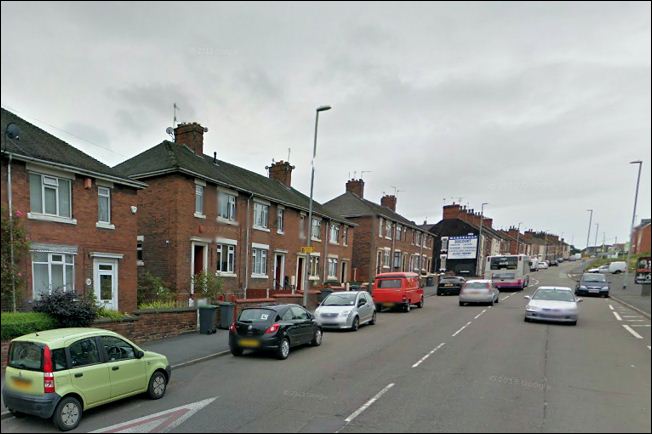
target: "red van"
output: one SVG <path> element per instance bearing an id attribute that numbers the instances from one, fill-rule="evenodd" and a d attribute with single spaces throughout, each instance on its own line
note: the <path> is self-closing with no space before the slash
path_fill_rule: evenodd
<path id="1" fill-rule="evenodd" d="M 424 292 L 420 284 L 420 279 L 418 274 L 409 272 L 395 272 L 393 273 L 382 273 L 377 275 L 372 286 L 372 296 L 378 312 L 384 307 L 392 307 L 401 306 L 405 312 L 409 312 L 413 304 L 420 308 L 424 305 Z"/>

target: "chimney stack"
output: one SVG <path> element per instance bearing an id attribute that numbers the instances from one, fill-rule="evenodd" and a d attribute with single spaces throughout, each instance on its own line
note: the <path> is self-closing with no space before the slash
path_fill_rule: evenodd
<path id="1" fill-rule="evenodd" d="M 361 179 L 350 179 L 346 184 L 346 191 L 349 192 L 353 193 L 360 197 L 360 198 L 364 198 L 364 181 Z"/>
<path id="2" fill-rule="evenodd" d="M 397 199 L 395 195 L 384 195 L 381 199 L 381 204 L 382 206 L 390 209 L 395 212 L 396 210 L 396 205 Z"/>
<path id="3" fill-rule="evenodd" d="M 461 206 L 460 205 L 453 202 L 453 204 L 449 205 L 445 205 L 443 208 L 443 220 L 447 220 L 461 218 L 460 214 L 462 210 Z"/>
<path id="4" fill-rule="evenodd" d="M 194 153 L 200 156 L 203 156 L 203 134 L 208 131 L 208 129 L 195 122 L 192 123 L 181 123 L 174 129 L 175 143 L 188 146 Z"/>
<path id="5" fill-rule="evenodd" d="M 270 166 L 266 167 L 269 171 L 269 178 L 276 180 L 290 188 L 291 186 L 291 174 L 295 166 L 290 165 L 290 162 L 281 161 L 274 163 Z"/>

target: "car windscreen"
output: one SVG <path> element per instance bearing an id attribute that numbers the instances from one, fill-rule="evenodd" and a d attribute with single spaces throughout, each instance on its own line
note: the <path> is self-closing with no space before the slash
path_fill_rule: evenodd
<path id="1" fill-rule="evenodd" d="M 268 323 L 274 321 L 277 315 L 276 311 L 269 309 L 244 309 L 238 319 L 239 322 L 252 323 Z"/>
<path id="2" fill-rule="evenodd" d="M 495 279 L 515 279 L 515 273 L 493 273 L 492 278 Z"/>
<path id="3" fill-rule="evenodd" d="M 587 274 L 583 275 L 582 280 L 584 282 L 604 282 L 606 281 L 606 277 L 604 275 L 598 274 Z"/>
<path id="4" fill-rule="evenodd" d="M 467 283 L 464 287 L 465 290 L 488 290 L 489 288 L 487 283 L 483 282 L 469 282 L 471 283 Z"/>
<path id="5" fill-rule="evenodd" d="M 455 276 L 446 276 L 441 278 L 440 282 L 457 283 L 459 283 L 463 282 L 463 278 L 462 278 Z"/>
<path id="6" fill-rule="evenodd" d="M 572 292 L 567 290 L 559 290 L 552 288 L 548 288 L 544 289 L 540 289 L 534 294 L 533 299 L 534 300 L 562 301 L 572 302 L 575 301 Z"/>
<path id="7" fill-rule="evenodd" d="M 356 293 L 335 293 L 337 294 L 332 294 L 327 297 L 323 302 L 323 306 L 354 306 L 357 295 Z"/>
<path id="8" fill-rule="evenodd" d="M 37 371 L 42 370 L 42 348 L 40 345 L 30 342 L 25 342 L 17 341 L 12 343 L 10 349 L 8 366 L 13 368 Z"/>
<path id="9" fill-rule="evenodd" d="M 377 288 L 401 288 L 401 279 L 379 279 L 375 282 L 377 282 Z"/>

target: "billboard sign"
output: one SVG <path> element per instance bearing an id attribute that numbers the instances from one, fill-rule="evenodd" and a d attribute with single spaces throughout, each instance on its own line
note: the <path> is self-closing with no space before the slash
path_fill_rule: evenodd
<path id="1" fill-rule="evenodd" d="M 448 238 L 448 259 L 475 259 L 477 252 L 477 236 L 473 235 L 468 236 L 454 236 Z"/>

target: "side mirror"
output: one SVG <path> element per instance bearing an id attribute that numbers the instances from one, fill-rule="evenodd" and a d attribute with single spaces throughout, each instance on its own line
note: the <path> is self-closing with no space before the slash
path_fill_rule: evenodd
<path id="1" fill-rule="evenodd" d="M 531 300 L 531 296 L 527 295 L 529 296 L 524 296 L 524 299 L 529 300 Z"/>
<path id="2" fill-rule="evenodd" d="M 366 300 L 362 299 L 360 301 L 359 299 L 358 306 L 359 307 L 363 306 L 367 303 Z"/>
<path id="3" fill-rule="evenodd" d="M 583 302 L 584 300 L 581 298 L 577 298 L 576 302 L 579 303 Z"/>
<path id="4" fill-rule="evenodd" d="M 135 355 L 137 359 L 140 359 L 144 357 L 144 352 L 140 350 L 136 350 Z"/>

